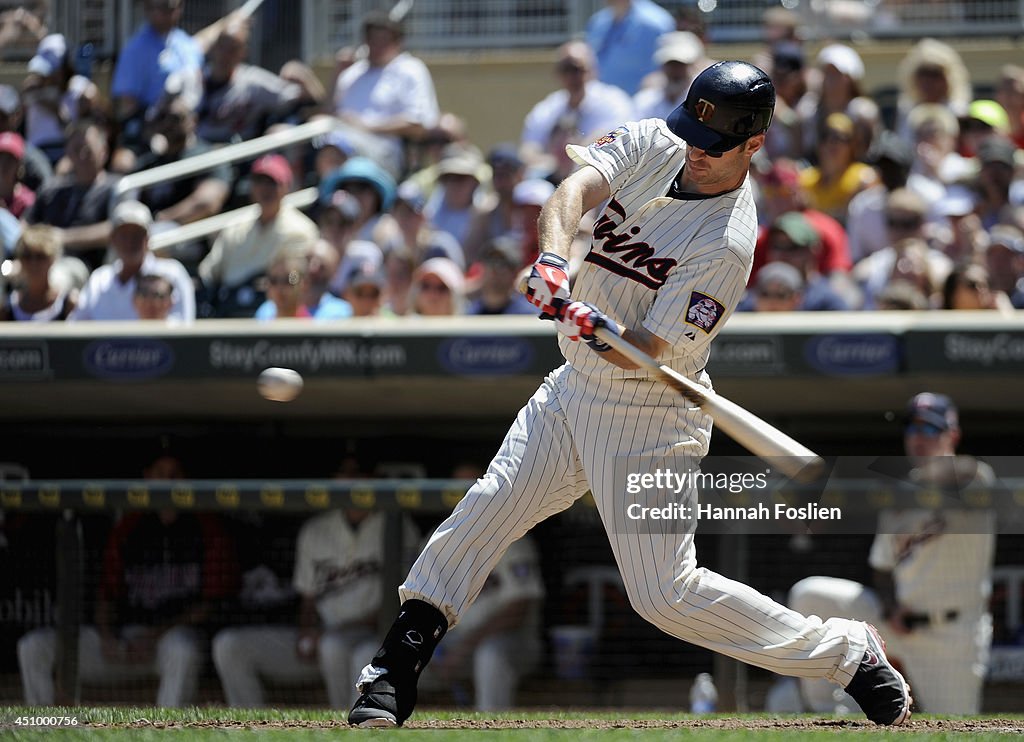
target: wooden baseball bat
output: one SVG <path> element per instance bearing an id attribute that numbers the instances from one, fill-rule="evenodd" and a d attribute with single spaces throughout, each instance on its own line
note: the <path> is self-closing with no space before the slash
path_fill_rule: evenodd
<path id="1" fill-rule="evenodd" d="M 719 428 L 755 455 L 768 460 L 786 476 L 804 483 L 812 482 L 823 474 L 825 467 L 823 459 L 808 448 L 747 410 L 713 391 L 705 388 L 667 366 L 663 365 L 615 333 L 601 326 L 594 331 L 596 336 L 638 366 L 651 372 L 664 383 L 674 389 L 709 414 Z"/>

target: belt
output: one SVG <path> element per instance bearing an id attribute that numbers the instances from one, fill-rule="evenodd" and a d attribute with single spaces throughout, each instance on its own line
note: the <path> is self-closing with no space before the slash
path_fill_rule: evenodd
<path id="1" fill-rule="evenodd" d="M 904 625 L 909 629 L 913 629 L 924 626 L 934 626 L 955 621 L 960 615 L 960 611 L 955 609 L 943 610 L 924 613 L 912 613 L 904 614 L 903 619 Z"/>

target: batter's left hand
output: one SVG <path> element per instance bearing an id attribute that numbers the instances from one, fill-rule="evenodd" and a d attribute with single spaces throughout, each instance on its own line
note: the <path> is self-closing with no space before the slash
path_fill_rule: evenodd
<path id="1" fill-rule="evenodd" d="M 586 302 L 574 301 L 562 306 L 556 318 L 556 326 L 559 332 L 565 335 L 572 341 L 585 340 L 595 351 L 604 352 L 611 347 L 607 344 L 602 342 L 594 335 L 594 331 L 600 327 L 606 328 L 618 335 L 618 325 L 593 305 Z"/>

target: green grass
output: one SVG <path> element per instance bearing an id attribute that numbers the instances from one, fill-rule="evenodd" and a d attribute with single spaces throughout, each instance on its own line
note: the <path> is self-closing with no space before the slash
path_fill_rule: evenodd
<path id="1" fill-rule="evenodd" d="M 777 719 L 761 714 L 696 717 L 685 714 L 645 711 L 535 711 L 500 714 L 425 710 L 415 715 L 409 724 L 438 727 L 394 730 L 353 730 L 344 725 L 344 711 L 285 709 L 244 710 L 217 708 L 168 709 L 123 707 L 48 708 L 0 707 L 0 739 L 23 740 L 75 740 L 133 742 L 183 740 L 203 742 L 247 740 L 301 742 L 335 739 L 420 740 L 463 742 L 472 739 L 485 739 L 489 742 L 587 742 L 594 740 L 601 742 L 675 742 L 696 735 L 713 742 L 764 741 L 768 742 L 834 740 L 840 735 L 851 735 L 864 740 L 904 739 L 909 735 L 915 740 L 1004 739 L 1024 731 L 1024 717 L 1011 715 L 952 720 L 929 716 L 915 717 L 911 726 L 887 731 L 857 719 L 836 720 L 817 717 L 785 717 Z M 14 724 L 18 716 L 58 716 L 78 718 L 77 728 L 31 728 Z M 523 728 L 507 728 L 519 723 Z"/>

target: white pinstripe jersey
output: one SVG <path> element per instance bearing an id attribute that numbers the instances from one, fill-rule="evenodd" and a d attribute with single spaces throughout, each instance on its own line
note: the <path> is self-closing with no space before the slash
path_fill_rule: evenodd
<path id="1" fill-rule="evenodd" d="M 756 211 L 748 177 L 739 188 L 719 196 L 679 199 L 667 195 L 685 162 L 687 144 L 672 133 L 661 118 L 627 123 L 585 147 L 571 145 L 566 149 L 575 162 L 596 167 L 610 184 L 611 197 L 595 227 L 590 251 L 574 283 L 573 299 L 593 303 L 624 327 L 634 329 L 641 326 L 670 344 L 659 361 L 688 376 L 699 378 L 710 354 L 710 343 L 741 299 L 752 265 L 757 226 Z M 559 336 L 560 349 L 569 363 L 585 375 L 618 378 L 648 378 L 648 371 L 621 369 L 597 356 L 584 342 L 574 343 Z"/>

